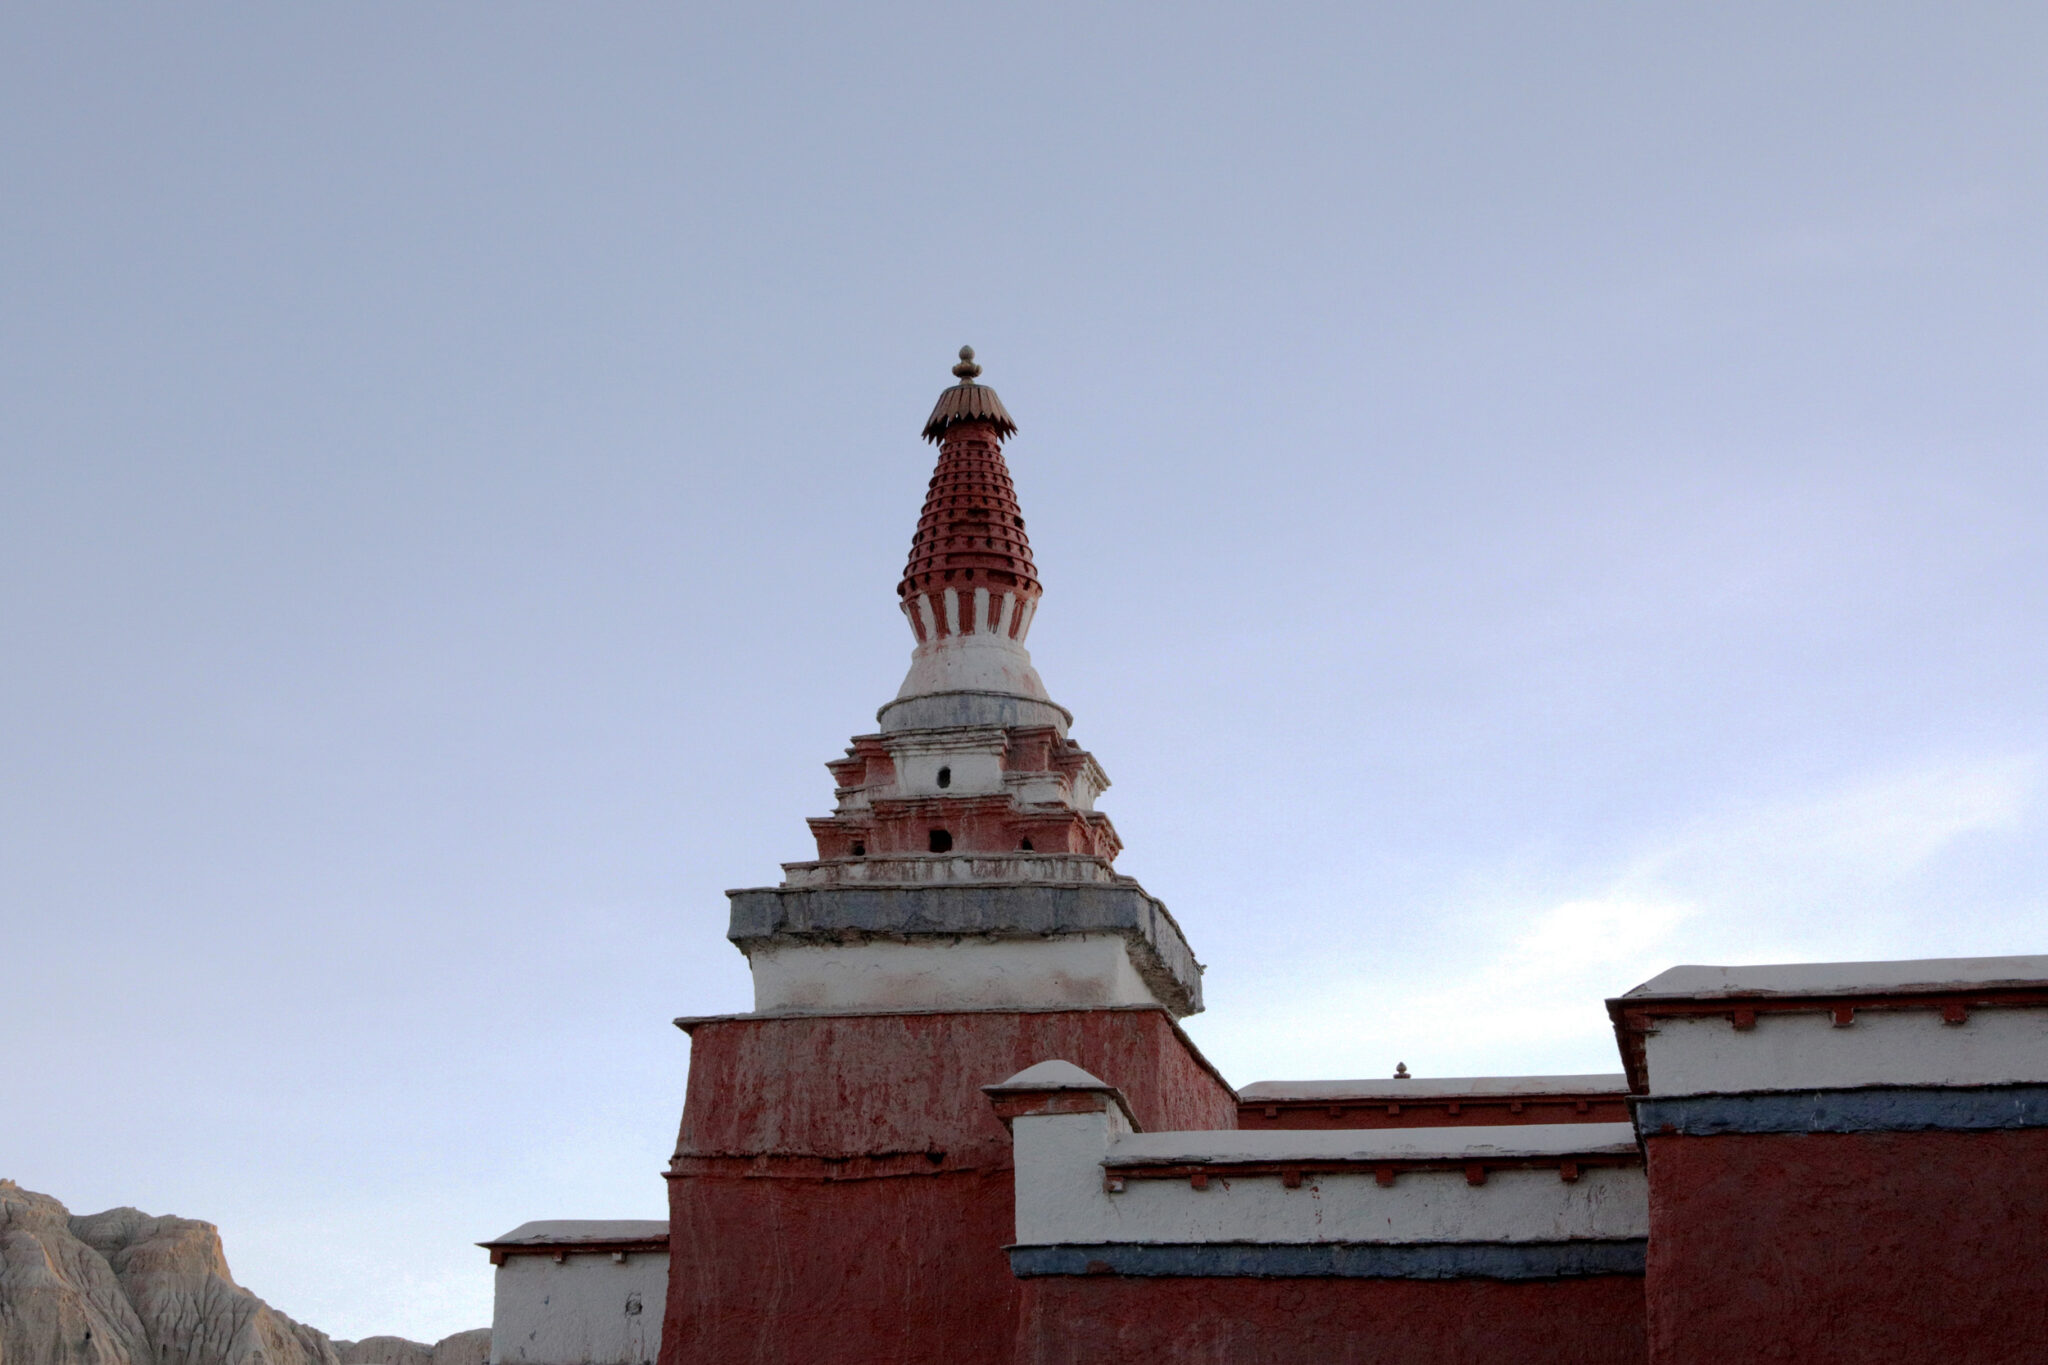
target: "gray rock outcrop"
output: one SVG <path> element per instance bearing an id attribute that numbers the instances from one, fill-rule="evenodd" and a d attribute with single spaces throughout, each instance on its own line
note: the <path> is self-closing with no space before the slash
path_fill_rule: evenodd
<path id="1" fill-rule="evenodd" d="M 432 1346 L 396 1336 L 369 1336 L 359 1341 L 335 1341 L 340 1365 L 432 1365 Z"/>
<path id="2" fill-rule="evenodd" d="M 353 1342 L 335 1342 L 341 1365 L 488 1365 L 491 1331 L 485 1327 L 454 1334 L 430 1345 L 394 1336 L 376 1336 Z"/>
<path id="3" fill-rule="evenodd" d="M 56 1200 L 0 1179 L 0 1365 L 486 1365 L 489 1329 L 458 1333 L 431 1347 L 390 1336 L 343 1344 L 345 1357 L 324 1334 L 276 1311 L 232 1280 L 216 1227 L 191 1219 L 152 1216 L 128 1207 L 75 1218 Z"/>

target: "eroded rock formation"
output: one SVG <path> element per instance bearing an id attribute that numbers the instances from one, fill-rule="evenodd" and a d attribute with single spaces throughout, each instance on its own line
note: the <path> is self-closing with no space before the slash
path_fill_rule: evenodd
<path id="1" fill-rule="evenodd" d="M 69 1212 L 54 1198 L 24 1190 L 11 1181 L 0 1180 L 0 1365 L 148 1365 L 153 1359 L 143 1324 L 106 1259 L 72 1233 Z"/>
<path id="2" fill-rule="evenodd" d="M 0 1365 L 399 1365 L 483 1365 L 488 1356 L 488 1329 L 456 1334 L 431 1347 L 387 1336 L 346 1344 L 346 1357 L 326 1335 L 279 1312 L 232 1281 L 217 1228 L 199 1220 L 152 1216 L 130 1207 L 74 1217 L 56 1200 L 0 1179 Z"/>

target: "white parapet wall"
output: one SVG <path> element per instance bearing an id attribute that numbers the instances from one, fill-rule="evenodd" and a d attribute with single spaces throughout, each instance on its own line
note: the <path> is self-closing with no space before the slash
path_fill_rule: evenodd
<path id="1" fill-rule="evenodd" d="M 1684 1095 L 1885 1087 L 1967 1087 L 2048 1083 L 2048 956 L 1882 962 L 1675 967 L 1610 1003 L 1626 1056 L 1633 1053 L 1632 1086 L 1639 1094 Z"/>
<path id="2" fill-rule="evenodd" d="M 496 1267 L 490 1365 L 650 1365 L 658 1358 L 668 1273 L 667 1222 L 651 1220 L 553 1220 L 528 1223 L 484 1245 Z"/>
<path id="3" fill-rule="evenodd" d="M 1235 1130 L 1143 1133 L 1136 1131 L 1119 1093 L 1064 1062 L 1049 1062 L 988 1090 L 1014 1135 L 1017 1273 L 1250 1274 L 1351 1274 L 1541 1278 L 1573 1274 L 1639 1272 L 1648 1225 L 1646 1181 L 1631 1125 L 1610 1123 L 1362 1130 Z M 1300 1254 L 1346 1247 L 1346 1256 Z"/>
<path id="4" fill-rule="evenodd" d="M 1633 1091 L 1637 1124 L 1645 1135 L 2000 1129 L 2048 1125 L 2048 956 L 1882 962 L 1676 967 L 1609 1003 Z"/>
<path id="5" fill-rule="evenodd" d="M 1114 933 L 1085 933 L 1042 938 L 877 940 L 841 943 L 769 943 L 753 946 L 748 953 L 757 1012 L 1152 1005 L 1158 999 L 1134 966 L 1126 938 Z"/>
<path id="6" fill-rule="evenodd" d="M 1894 1086 L 1941 1087 L 2048 1082 L 2048 1009 L 1978 1011 L 1959 1025 L 1947 1024 L 1938 1010 L 1864 1009 L 1839 1026 L 1827 1011 L 1763 1013 L 1739 1030 L 1726 1019 L 1700 1016 L 1662 1020 L 1646 1042 L 1649 1093 L 1677 1095 Z"/>

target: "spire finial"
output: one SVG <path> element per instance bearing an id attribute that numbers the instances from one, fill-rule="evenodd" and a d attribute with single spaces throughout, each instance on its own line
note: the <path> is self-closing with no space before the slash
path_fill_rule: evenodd
<path id="1" fill-rule="evenodd" d="M 951 371 L 959 382 L 942 392 L 922 433 L 926 440 L 942 442 L 948 428 L 958 422 L 984 422 L 991 426 L 996 439 L 1000 441 L 1015 433 L 1015 425 L 993 389 L 977 384 L 976 379 L 983 369 L 974 359 L 974 347 L 964 344 L 959 351 L 959 361 Z"/>

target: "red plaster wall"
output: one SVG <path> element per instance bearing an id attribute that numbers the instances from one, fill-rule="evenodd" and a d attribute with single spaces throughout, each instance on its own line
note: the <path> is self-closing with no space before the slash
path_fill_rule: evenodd
<path id="1" fill-rule="evenodd" d="M 1536 1282 L 1122 1277 L 1044 1277 L 1026 1281 L 1014 1365 L 1455 1365 L 1644 1365 L 1643 1280 L 1629 1275 Z"/>
<path id="2" fill-rule="evenodd" d="M 1623 1096 L 1600 1096 L 1583 1099 L 1548 1099 L 1517 1102 L 1487 1098 L 1476 1101 L 1438 1099 L 1396 1104 L 1347 1101 L 1317 1103 L 1244 1101 L 1239 1104 L 1237 1126 L 1242 1129 L 1359 1129 L 1629 1122 L 1630 1116 Z M 1455 1102 L 1459 1112 L 1449 1112 Z"/>
<path id="3" fill-rule="evenodd" d="M 671 1276 L 663 1329 L 662 1365 L 878 1365 L 899 1362 L 963 1365 L 1007 1360 L 1018 1296 L 1003 1247 L 1012 1240 L 1013 1200 L 1010 1171 L 946 1170 L 923 1176 L 845 1180 L 701 1177 L 671 1180 Z"/>
<path id="4" fill-rule="evenodd" d="M 693 1033 L 690 1078 L 677 1151 L 697 1155 L 774 1152 L 827 1156 L 946 1150 L 957 1164 L 968 1157 L 1009 1168 L 1010 1139 L 979 1089 L 1049 1057 L 1067 1060 L 1122 1088 L 1139 1122 L 1149 1129 L 1209 1129 L 1234 1127 L 1235 1097 L 1203 1064 L 1163 1011 L 1154 1009 L 1071 1009 L 730 1019 L 701 1023 Z"/>
<path id="5" fill-rule="evenodd" d="M 1652 1353 L 1655 1365 L 1720 1365 L 1731 1360 L 1884 1365 L 1967 1361 L 1974 1365 L 2035 1365 L 2048 1360 L 2048 1130 L 1969 1132 L 1651 1137 L 1648 1143 L 1651 1231 L 1646 1281 Z"/>
<path id="6" fill-rule="evenodd" d="M 1047 1058 L 1064 1058 L 1121 1087 L 1146 1128 L 1229 1128 L 1236 1108 L 1229 1089 L 1204 1067 L 1163 1011 L 1069 1010 L 728 1020 L 701 1024 L 694 1033 L 689 1088 L 671 1186 L 671 1272 L 661 1365 L 850 1365 L 1007 1360 L 1021 1292 L 1002 1252 L 1014 1229 L 1010 1138 L 978 1088 Z"/>

